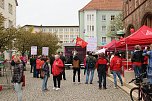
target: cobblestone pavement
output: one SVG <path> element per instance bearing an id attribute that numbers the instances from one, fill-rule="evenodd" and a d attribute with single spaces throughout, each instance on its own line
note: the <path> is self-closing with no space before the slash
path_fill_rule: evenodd
<path id="1" fill-rule="evenodd" d="M 115 89 L 113 88 L 113 84 L 111 81 L 107 80 L 107 90 L 99 90 L 98 88 L 97 77 L 97 73 L 95 73 L 94 80 L 93 84 L 92 85 L 88 84 L 89 85 L 84 84 L 85 80 L 85 76 L 83 74 L 83 69 L 81 72 L 81 84 L 76 83 L 75 85 L 72 81 L 72 70 L 66 70 L 66 75 L 67 79 L 66 81 L 62 81 L 61 88 L 59 91 L 55 91 L 52 89 L 53 87 L 52 75 L 49 79 L 48 82 L 48 87 L 49 91 L 45 92 L 42 92 L 41 89 L 42 81 L 41 79 L 33 78 L 32 79 L 32 74 L 28 73 L 30 72 L 28 71 L 25 72 L 26 78 L 26 85 L 23 89 L 23 101 L 130 101 L 130 98 L 128 94 L 120 89 Z M 16 94 L 13 89 L 6 89 L 1 91 L 0 92 L 0 101 L 17 101 L 16 96 Z"/>

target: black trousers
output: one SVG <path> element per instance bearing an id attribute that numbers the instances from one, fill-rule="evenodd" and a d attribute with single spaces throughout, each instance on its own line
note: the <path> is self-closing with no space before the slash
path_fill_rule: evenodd
<path id="1" fill-rule="evenodd" d="M 80 68 L 73 68 L 73 82 L 75 82 L 75 77 L 77 72 L 78 78 L 78 82 L 80 82 Z"/>
<path id="2" fill-rule="evenodd" d="M 61 74 L 57 76 L 53 76 L 54 87 L 56 87 L 60 88 L 61 82 L 62 74 Z M 58 84 L 57 85 L 57 83 L 58 83 Z"/>
<path id="3" fill-rule="evenodd" d="M 66 81 L 65 71 L 65 67 L 62 73 L 64 81 L 65 79 Z"/>
<path id="4" fill-rule="evenodd" d="M 147 64 L 142 64 L 142 68 L 141 69 L 142 73 L 145 73 L 146 71 L 146 74 L 144 74 L 143 78 L 146 78 L 147 76 Z"/>
<path id="5" fill-rule="evenodd" d="M 36 76 L 38 79 L 41 71 L 39 70 L 41 69 L 36 69 Z"/>
<path id="6" fill-rule="evenodd" d="M 99 83 L 99 88 L 101 88 L 102 87 L 102 83 L 103 81 L 103 86 L 105 89 L 106 87 L 106 65 L 99 65 L 98 70 L 97 68 L 98 73 Z"/>

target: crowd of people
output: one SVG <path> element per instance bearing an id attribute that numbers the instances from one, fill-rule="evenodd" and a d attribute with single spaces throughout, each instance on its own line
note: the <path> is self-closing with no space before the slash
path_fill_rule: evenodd
<path id="1" fill-rule="evenodd" d="M 84 74 L 86 78 L 85 84 L 93 84 L 94 73 L 96 69 L 98 74 L 98 79 L 99 89 L 107 89 L 106 83 L 107 72 L 109 67 L 114 79 L 114 88 L 117 88 L 117 75 L 120 81 L 122 87 L 123 85 L 123 81 L 121 76 L 122 68 L 122 63 L 124 59 L 121 54 L 117 50 L 113 55 L 111 54 L 109 58 L 105 53 L 101 53 L 96 56 L 92 56 L 94 55 L 90 52 L 87 52 L 87 54 L 83 61 L 81 61 L 78 55 L 78 53 L 73 55 L 71 62 L 72 62 L 73 74 L 73 83 L 77 82 L 76 81 L 75 79 L 77 73 L 78 79 L 78 83 L 81 83 L 81 68 L 80 63 L 84 63 L 85 70 L 84 68 Z M 60 90 L 61 84 L 61 79 L 65 80 L 67 79 L 65 74 L 65 62 L 66 60 L 64 56 L 63 57 L 63 52 L 62 52 L 55 55 L 52 54 L 50 58 L 46 56 L 41 56 L 35 57 L 37 56 L 32 56 L 30 59 L 31 70 L 29 71 L 34 74 L 33 75 L 34 78 L 42 78 L 43 81 L 42 86 L 42 90 L 43 92 L 48 91 L 47 84 L 48 79 L 50 76 L 50 74 L 52 74 L 53 80 L 53 89 L 56 90 Z M 143 73 L 145 73 L 143 77 L 144 78 L 148 78 L 148 79 L 151 85 L 152 83 L 152 45 L 147 47 L 146 47 L 143 51 L 139 45 L 136 45 L 134 50 L 131 55 L 132 68 L 134 71 L 136 77 L 142 74 Z M 14 74 L 12 80 L 14 84 L 15 89 L 18 95 L 18 101 L 21 101 L 22 97 L 21 81 L 22 82 L 23 81 L 22 77 L 24 74 L 24 63 L 23 59 L 18 56 L 14 56 L 12 63 L 14 67 Z"/>

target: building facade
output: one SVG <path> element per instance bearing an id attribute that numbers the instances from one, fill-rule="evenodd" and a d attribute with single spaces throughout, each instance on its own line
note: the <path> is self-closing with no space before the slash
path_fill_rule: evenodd
<path id="1" fill-rule="evenodd" d="M 123 1 L 121 0 L 92 0 L 83 8 L 79 11 L 79 16 L 80 34 L 81 38 L 83 38 L 86 42 L 89 38 L 93 38 L 97 39 L 97 46 L 102 46 L 110 42 L 113 38 L 114 37 L 109 37 L 107 36 L 108 30 L 114 31 L 115 29 L 115 27 L 114 26 L 110 26 L 110 22 L 115 19 L 115 18 L 118 14 L 122 13 L 122 9 Z"/>
<path id="2" fill-rule="evenodd" d="M 78 35 L 79 37 L 79 26 L 42 26 L 28 25 L 23 26 L 26 28 L 31 28 L 32 26 L 33 30 L 33 33 L 40 32 L 41 31 L 45 33 L 52 33 L 56 35 L 57 35 L 58 39 L 59 37 L 60 43 L 64 43 L 62 44 L 67 43 L 73 43 L 74 41 L 77 37 Z"/>
<path id="3" fill-rule="evenodd" d="M 133 28 L 136 30 L 140 28 L 141 26 L 146 25 L 150 27 L 152 27 L 152 0 L 124 0 L 123 5 L 123 11 L 124 19 L 123 17 L 124 26 L 126 30 L 126 32 L 125 36 L 129 36 L 131 34 L 130 29 Z"/>
<path id="4" fill-rule="evenodd" d="M 4 17 L 5 17 L 4 26 L 6 28 L 8 28 L 13 26 L 14 28 L 16 25 L 16 6 L 18 6 L 17 0 L 0 0 L 0 14 L 1 12 Z"/>

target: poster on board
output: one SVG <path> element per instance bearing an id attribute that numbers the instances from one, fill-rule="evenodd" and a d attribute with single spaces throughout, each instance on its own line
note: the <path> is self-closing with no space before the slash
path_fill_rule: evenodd
<path id="1" fill-rule="evenodd" d="M 49 47 L 42 47 L 42 55 L 48 56 L 49 54 Z"/>
<path id="2" fill-rule="evenodd" d="M 31 46 L 31 55 L 37 55 L 37 46 Z"/>
<path id="3" fill-rule="evenodd" d="M 87 51 L 96 51 L 97 47 L 97 38 L 88 38 L 88 42 L 87 40 L 88 44 L 87 47 Z"/>

